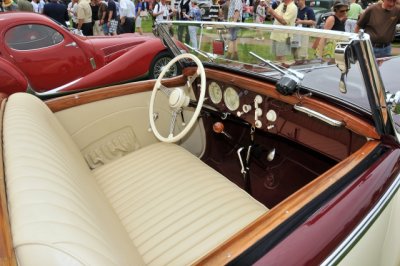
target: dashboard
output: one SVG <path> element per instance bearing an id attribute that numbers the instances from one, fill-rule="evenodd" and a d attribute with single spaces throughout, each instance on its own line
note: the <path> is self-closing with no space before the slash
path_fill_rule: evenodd
<path id="1" fill-rule="evenodd" d="M 293 106 L 263 95 L 226 83 L 214 80 L 209 80 L 206 85 L 207 90 L 205 104 L 210 105 L 219 111 L 219 112 L 240 117 L 257 128 L 270 131 L 274 129 L 278 123 L 278 118 L 281 113 L 291 112 Z"/>
<path id="2" fill-rule="evenodd" d="M 208 78 L 206 84 L 206 94 L 203 108 L 209 108 L 217 112 L 222 120 L 226 119 L 229 117 L 242 119 L 259 130 L 282 136 L 312 148 L 334 159 L 340 160 L 346 157 L 353 151 L 358 148 L 365 142 L 365 138 L 361 135 L 355 134 L 342 125 L 338 126 L 332 126 L 332 125 L 296 109 L 296 103 L 288 103 L 296 96 L 280 96 L 272 86 L 263 84 L 257 85 L 256 81 L 249 80 L 245 82 L 239 79 L 229 79 L 225 80 L 221 79 Z"/>

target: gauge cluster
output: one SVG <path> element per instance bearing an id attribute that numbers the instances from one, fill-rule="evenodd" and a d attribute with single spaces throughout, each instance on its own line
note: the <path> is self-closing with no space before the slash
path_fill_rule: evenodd
<path id="1" fill-rule="evenodd" d="M 212 81 L 207 81 L 207 98 L 206 103 L 213 106 L 219 111 L 223 113 L 230 113 L 245 120 L 258 128 L 270 131 L 274 129 L 279 119 L 279 110 L 283 109 L 273 104 L 274 100 L 251 91 L 239 88 L 233 85 L 222 83 L 224 82 Z"/>

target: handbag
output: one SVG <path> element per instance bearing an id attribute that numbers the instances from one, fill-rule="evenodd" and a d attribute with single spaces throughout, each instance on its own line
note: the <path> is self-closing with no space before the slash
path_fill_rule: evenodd
<path id="1" fill-rule="evenodd" d="M 140 17 L 147 17 L 148 16 L 148 12 L 146 10 L 142 10 L 141 12 L 140 10 Z"/>

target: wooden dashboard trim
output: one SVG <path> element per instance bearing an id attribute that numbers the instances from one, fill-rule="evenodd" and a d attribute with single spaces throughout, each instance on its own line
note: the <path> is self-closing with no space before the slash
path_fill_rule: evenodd
<path id="1" fill-rule="evenodd" d="M 271 84 L 267 84 L 264 82 L 241 76 L 231 73 L 227 73 L 219 70 L 207 69 L 206 71 L 207 75 L 207 79 L 211 79 L 245 89 L 273 98 L 292 105 L 301 105 L 314 110 L 335 120 L 341 121 L 344 123 L 345 127 L 354 132 L 365 137 L 375 139 L 380 139 L 380 136 L 372 125 L 361 119 L 342 110 L 310 97 L 302 96 L 297 94 L 286 96 L 281 94 L 275 90 L 275 85 Z"/>
<path id="2" fill-rule="evenodd" d="M 308 184 L 281 203 L 260 217 L 250 225 L 239 232 L 234 236 L 202 258 L 193 264 L 195 265 L 225 265 L 230 262 L 283 222 L 289 218 L 333 184 L 342 178 L 345 174 L 349 172 L 372 152 L 381 142 L 377 140 L 372 140 L 364 144 L 364 146 L 344 160 Z"/>
<path id="3" fill-rule="evenodd" d="M 7 202 L 5 182 L 5 174 L 3 152 L 3 119 L 6 102 L 7 101 L 4 97 L 0 97 L 1 102 L 0 111 L 0 202 L 1 200 L 0 209 L 0 265 L 16 265 L 16 259 L 15 254 L 13 249 L 11 229 L 9 221 L 9 218 Z"/>

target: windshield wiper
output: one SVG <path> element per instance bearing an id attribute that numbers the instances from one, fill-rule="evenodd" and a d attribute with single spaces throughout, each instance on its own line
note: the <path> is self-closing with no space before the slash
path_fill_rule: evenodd
<path id="1" fill-rule="evenodd" d="M 305 75 L 295 70 L 289 69 L 282 66 L 278 66 L 277 64 L 273 63 L 269 60 L 267 60 L 250 51 L 249 53 L 253 56 L 265 63 L 267 64 L 276 70 L 285 75 L 291 74 L 293 75 L 300 80 L 303 80 Z"/>
<path id="2" fill-rule="evenodd" d="M 294 93 L 297 88 L 297 87 L 304 78 L 304 74 L 301 73 L 295 70 L 290 69 L 279 66 L 273 63 L 269 60 L 267 60 L 259 56 L 253 52 L 249 52 L 250 54 L 263 62 L 267 64 L 274 69 L 283 74 L 283 77 L 277 82 L 276 86 L 276 90 L 282 94 L 285 95 L 290 95 Z"/>
<path id="3" fill-rule="evenodd" d="M 185 43 L 184 44 L 184 45 L 193 51 L 203 56 L 204 57 L 209 59 L 209 62 L 214 62 L 214 60 L 216 57 L 217 56 L 213 56 L 207 53 L 205 53 L 200 50 L 189 45 Z"/>

